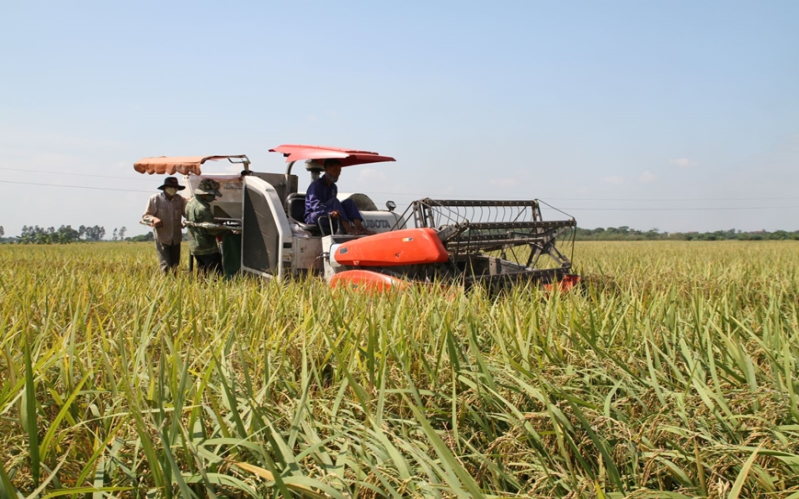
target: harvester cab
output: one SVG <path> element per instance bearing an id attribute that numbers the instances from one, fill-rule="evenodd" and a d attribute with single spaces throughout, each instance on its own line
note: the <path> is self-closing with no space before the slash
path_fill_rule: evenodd
<path id="1" fill-rule="evenodd" d="M 270 150 L 286 157 L 285 173 L 266 173 L 251 171 L 245 155 L 180 158 L 146 158 L 133 165 L 141 173 L 183 173 L 191 195 L 203 179 L 210 178 L 219 183 L 222 196 L 211 204 L 217 227 L 230 229 L 222 239 L 223 262 L 227 274 L 241 271 L 269 278 L 281 278 L 305 274 L 322 275 L 333 285 L 380 290 L 403 288 L 414 282 L 434 282 L 459 284 L 468 287 L 482 285 L 494 291 L 529 282 L 552 288 L 568 289 L 580 280 L 570 272 L 576 226 L 575 219 L 539 200 L 503 201 L 422 199 L 411 203 L 402 214 L 394 212 L 395 203 L 387 202 L 388 210 L 379 210 L 366 194 L 338 194 L 339 200 L 352 199 L 364 218 L 364 226 L 376 234 L 359 236 L 336 234 L 329 217 L 321 217 L 318 224 L 305 224 L 305 193 L 298 190 L 298 177 L 292 171 L 296 162 L 303 161 L 313 181 L 321 173 L 325 159 L 336 159 L 342 167 L 395 160 L 373 152 L 308 145 L 283 145 Z M 201 168 L 207 161 L 223 161 L 242 164 L 243 170 L 238 173 L 202 173 Z M 542 204 L 565 216 L 559 220 L 542 220 Z"/>

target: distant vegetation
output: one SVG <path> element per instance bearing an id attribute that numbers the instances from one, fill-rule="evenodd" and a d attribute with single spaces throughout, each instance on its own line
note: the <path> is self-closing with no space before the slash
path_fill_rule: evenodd
<path id="1" fill-rule="evenodd" d="M 661 232 L 656 228 L 644 231 L 622 226 L 617 228 L 613 227 L 589 229 L 577 228 L 576 240 L 585 241 L 616 241 L 657 240 L 707 241 L 726 240 L 799 240 L 799 230 L 795 231 L 778 230 L 773 232 L 764 231 L 744 232 L 734 229 L 709 232 Z M 16 237 L 4 237 L 4 229 L 0 225 L 0 243 L 41 244 L 65 244 L 75 242 L 93 242 L 102 241 L 106 234 L 105 228 L 98 226 L 89 227 L 81 225 L 77 230 L 70 225 L 62 226 L 57 229 L 53 227 L 45 228 L 37 226 L 23 226 L 21 234 Z M 131 237 L 125 237 L 127 229 L 123 227 L 113 229 L 110 240 L 140 242 L 153 240 L 152 232 Z"/>
<path id="2" fill-rule="evenodd" d="M 681 240 L 685 241 L 746 240 L 752 241 L 757 240 L 799 240 L 799 231 L 791 231 L 779 230 L 772 232 L 765 231 L 745 232 L 734 229 L 709 232 L 661 232 L 656 228 L 646 231 L 632 229 L 626 226 L 616 228 L 612 227 L 606 228 L 587 229 L 577 228 L 576 240 L 610 241 L 615 240 Z"/>
<path id="3" fill-rule="evenodd" d="M 97 242 L 105 240 L 106 230 L 103 226 L 80 226 L 76 229 L 69 225 L 63 225 L 58 228 L 53 227 L 27 226 L 22 227 L 20 235 L 16 237 L 3 237 L 5 233 L 4 228 L 0 225 L 0 243 L 37 244 L 66 244 L 76 242 Z M 111 234 L 110 241 L 131 241 L 136 242 L 153 240 L 152 232 L 131 237 L 124 237 L 128 229 L 123 226 L 119 228 L 114 228 Z"/>

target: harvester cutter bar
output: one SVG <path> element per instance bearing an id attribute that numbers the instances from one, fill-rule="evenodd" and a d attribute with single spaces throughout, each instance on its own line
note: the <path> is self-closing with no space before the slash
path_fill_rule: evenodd
<path id="1" fill-rule="evenodd" d="M 474 267 L 464 268 L 464 276 L 472 282 L 490 280 L 491 285 L 526 279 L 545 281 L 552 277 L 556 278 L 571 267 L 571 263 L 556 246 L 558 238 L 565 232 L 576 228 L 576 221 L 567 214 L 564 220 L 544 221 L 541 214 L 539 200 L 437 200 L 426 198 L 412 202 L 398 223 L 412 223 L 418 228 L 432 228 L 438 231 L 440 237 L 453 261 L 476 258 L 475 262 L 483 262 Z M 545 264 L 555 264 L 546 269 L 536 268 L 542 255 L 549 255 L 552 259 Z M 488 274 L 484 268 L 485 262 L 497 258 L 506 263 L 489 263 Z"/>
<path id="2" fill-rule="evenodd" d="M 509 273 L 505 273 L 493 275 L 466 275 L 463 279 L 464 286 L 468 289 L 476 285 L 480 285 L 485 287 L 492 291 L 496 291 L 531 282 L 546 284 L 560 280 L 566 274 L 566 270 L 554 269 L 534 269 L 523 272 Z"/>

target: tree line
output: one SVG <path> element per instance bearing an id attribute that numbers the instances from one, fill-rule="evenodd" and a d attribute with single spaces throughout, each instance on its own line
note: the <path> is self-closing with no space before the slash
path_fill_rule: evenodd
<path id="1" fill-rule="evenodd" d="M 645 231 L 637 230 L 626 226 L 590 229 L 576 228 L 576 240 L 612 241 L 617 240 L 682 240 L 686 241 L 741 240 L 799 240 L 799 230 L 795 231 L 778 230 L 773 232 L 764 231 L 745 232 L 734 229 L 705 232 L 661 232 L 656 228 Z M 23 226 L 21 234 L 16 237 L 4 238 L 4 229 L 0 225 L 0 242 L 27 244 L 65 244 L 84 241 L 90 242 L 101 241 L 106 234 L 105 228 L 100 226 L 86 226 L 82 225 L 75 229 L 70 225 L 63 225 L 57 229 L 53 227 L 45 228 L 37 226 Z M 153 241 L 153 232 L 131 237 L 125 237 L 127 229 L 124 227 L 114 228 L 111 234 L 111 241 Z"/>
<path id="2" fill-rule="evenodd" d="M 69 225 L 63 225 L 58 228 L 52 227 L 29 226 L 25 225 L 22 229 L 20 235 L 16 237 L 4 238 L 5 233 L 4 228 L 0 225 L 0 241 L 7 243 L 30 244 L 67 244 L 77 242 L 95 242 L 104 240 L 106 229 L 101 226 L 80 226 L 76 229 Z M 119 228 L 114 228 L 111 234 L 110 241 L 143 241 L 154 240 L 151 232 L 145 235 L 126 237 L 127 228 L 123 226 Z"/>
<path id="3" fill-rule="evenodd" d="M 677 240 L 688 241 L 741 240 L 799 240 L 799 230 L 793 231 L 778 230 L 773 232 L 763 230 L 746 232 L 734 229 L 713 231 L 714 232 L 661 232 L 656 228 L 646 231 L 637 230 L 626 226 L 616 228 L 612 227 L 591 229 L 577 228 L 576 235 L 576 240 L 595 240 L 599 241 L 628 240 Z"/>

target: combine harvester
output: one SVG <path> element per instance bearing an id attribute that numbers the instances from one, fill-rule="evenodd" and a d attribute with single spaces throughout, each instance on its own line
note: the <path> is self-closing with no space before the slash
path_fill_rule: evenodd
<path id="1" fill-rule="evenodd" d="M 339 200 L 352 199 L 364 217 L 364 225 L 377 234 L 356 236 L 333 233 L 333 226 L 327 217 L 321 217 L 317 226 L 304 223 L 304 193 L 298 192 L 298 176 L 291 173 L 294 163 L 303 160 L 314 181 L 322 171 L 324 159 L 339 159 L 343 167 L 396 160 L 373 152 L 307 145 L 283 145 L 270 150 L 284 155 L 288 164 L 285 173 L 266 173 L 251 171 L 248 156 L 163 157 L 145 158 L 133 164 L 136 172 L 153 174 L 184 174 L 190 195 L 205 177 L 219 182 L 222 196 L 211 204 L 219 228 L 229 229 L 235 244 L 223 245 L 225 268 L 234 270 L 279 279 L 307 274 L 321 275 L 333 286 L 348 286 L 380 291 L 407 287 L 415 281 L 459 284 L 469 288 L 479 284 L 494 292 L 521 283 L 533 282 L 548 288 L 569 289 L 580 280 L 571 273 L 571 261 L 576 223 L 572 216 L 556 221 L 543 221 L 539 200 L 518 201 L 444 200 L 423 199 L 412 202 L 402 215 L 394 213 L 395 203 L 388 201 L 386 210 L 378 210 L 368 195 L 338 193 Z M 210 161 L 226 161 L 242 168 L 240 173 L 203 173 L 200 169 Z"/>

